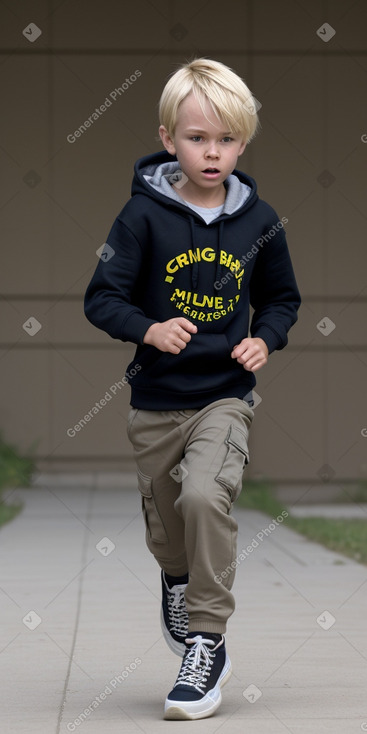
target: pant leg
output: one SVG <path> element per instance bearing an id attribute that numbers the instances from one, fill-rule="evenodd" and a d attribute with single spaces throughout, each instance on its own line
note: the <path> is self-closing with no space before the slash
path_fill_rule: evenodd
<path id="1" fill-rule="evenodd" d="M 175 509 L 174 504 L 181 491 L 181 471 L 179 465 L 184 455 L 185 441 L 181 427 L 196 411 L 149 411 L 134 409 L 129 412 L 127 431 L 129 439 L 133 445 L 137 471 L 138 487 L 141 494 L 142 508 L 146 529 L 146 544 L 162 569 L 172 576 L 183 576 L 188 570 L 184 532 L 184 522 Z"/>
<path id="2" fill-rule="evenodd" d="M 182 465 L 185 469 L 181 492 L 175 503 L 175 508 L 183 519 L 185 530 L 185 546 L 190 577 L 185 597 L 189 616 L 189 631 L 225 632 L 227 620 L 234 610 L 234 598 L 231 590 L 235 575 L 235 565 L 230 565 L 235 561 L 237 549 L 237 523 L 231 513 L 232 507 L 241 490 L 244 469 L 248 461 L 248 433 L 254 414 L 247 404 L 237 398 L 214 402 L 198 413 L 192 420 L 194 426 L 188 437 Z M 221 573 L 229 567 L 231 571 L 222 578 Z M 187 422 L 184 429 L 190 429 Z"/>
<path id="3" fill-rule="evenodd" d="M 162 568 L 174 577 L 189 572 L 189 581 L 186 592 L 190 631 L 225 632 L 227 619 L 234 612 L 234 598 L 230 591 L 235 577 L 234 570 L 223 579 L 220 575 L 236 558 L 237 524 L 231 514 L 232 505 L 241 490 L 243 470 L 248 460 L 248 433 L 254 413 L 246 403 L 236 398 L 213 402 L 201 410 L 177 411 L 131 411 L 128 424 L 128 435 L 133 444 L 138 473 L 138 483 L 141 494 L 146 525 L 146 539 L 148 547 Z M 181 462 L 182 474 L 174 479 L 171 472 Z"/>

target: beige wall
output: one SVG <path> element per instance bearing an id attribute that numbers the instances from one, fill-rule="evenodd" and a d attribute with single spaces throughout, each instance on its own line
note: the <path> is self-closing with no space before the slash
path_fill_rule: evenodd
<path id="1" fill-rule="evenodd" d="M 325 464 L 336 481 L 367 476 L 367 438 L 360 433 L 367 425 L 366 299 L 367 295 L 366 194 L 367 128 L 366 101 L 367 59 L 365 44 L 367 3 L 342 0 L 322 4 L 316 0 L 267 0 L 223 2 L 166 1 L 123 3 L 118 0 L 28 3 L 15 0 L 0 6 L 2 113 L 1 159 L 3 178 L 0 203 L 2 223 L 2 301 L 1 364 L 2 368 L 1 427 L 5 438 L 26 451 L 34 441 L 41 470 L 132 469 L 132 456 L 124 433 L 130 395 L 125 387 L 73 439 L 66 434 L 123 374 L 134 348 L 111 339 L 85 321 L 82 297 L 97 262 L 96 250 L 105 240 L 111 224 L 129 196 L 134 159 L 159 149 L 156 110 L 161 88 L 174 66 L 197 54 L 218 58 L 241 74 L 263 106 L 260 112 L 262 131 L 245 152 L 239 166 L 257 179 L 260 195 L 272 204 L 280 216 L 288 216 L 287 235 L 303 300 L 299 322 L 292 330 L 288 349 L 273 354 L 267 367 L 259 373 L 257 391 L 263 400 L 256 409 L 252 433 L 250 475 L 289 481 L 317 481 Z M 137 68 L 142 74 L 74 144 L 66 139 Z M 315 326 L 326 315 L 336 324 L 335 330 L 326 338 Z M 337 33 L 326 43 L 315 32 L 326 20 Z M 43 31 L 32 44 L 21 32 L 32 21 Z M 21 326 L 33 316 L 43 325 L 32 337 Z M 319 177 L 326 169 L 330 180 Z"/>

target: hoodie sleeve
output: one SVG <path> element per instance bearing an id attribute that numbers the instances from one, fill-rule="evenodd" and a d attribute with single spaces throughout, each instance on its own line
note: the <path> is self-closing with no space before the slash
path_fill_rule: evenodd
<path id="1" fill-rule="evenodd" d="M 105 252 L 100 259 L 85 295 L 84 304 L 85 315 L 93 325 L 105 331 L 113 338 L 138 344 L 142 344 L 145 333 L 155 320 L 146 317 L 143 311 L 132 303 L 132 295 L 138 280 L 143 279 L 143 254 L 141 246 L 136 238 L 130 230 L 122 221 L 120 216 L 115 220 L 107 240 L 109 248 L 105 248 Z"/>
<path id="2" fill-rule="evenodd" d="M 270 353 L 285 347 L 288 341 L 287 333 L 291 327 L 297 320 L 297 313 L 301 300 L 294 273 L 284 231 L 283 228 L 268 242 L 263 246 L 258 254 L 250 283 L 250 302 L 254 310 L 250 330 L 251 336 L 263 339 L 267 345 Z"/>

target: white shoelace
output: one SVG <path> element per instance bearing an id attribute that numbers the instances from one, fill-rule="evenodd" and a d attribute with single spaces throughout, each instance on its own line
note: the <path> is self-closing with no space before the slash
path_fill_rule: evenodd
<path id="1" fill-rule="evenodd" d="M 201 693 L 204 693 L 204 687 L 209 675 L 215 657 L 214 652 L 208 649 L 207 645 L 214 646 L 213 640 L 203 638 L 200 634 L 192 638 L 186 638 L 186 645 L 193 645 L 192 649 L 189 651 L 184 659 L 177 679 L 175 685 L 182 684 L 192 686 Z"/>
<path id="2" fill-rule="evenodd" d="M 168 609 L 170 624 L 170 630 L 180 636 L 186 636 L 188 629 L 188 616 L 185 602 L 184 593 L 186 585 L 176 585 L 169 589 L 168 590 L 167 598 L 168 604 Z"/>

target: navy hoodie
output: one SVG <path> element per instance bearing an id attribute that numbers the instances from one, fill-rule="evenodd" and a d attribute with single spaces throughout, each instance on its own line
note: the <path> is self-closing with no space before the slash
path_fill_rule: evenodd
<path id="1" fill-rule="evenodd" d="M 255 376 L 230 356 L 232 349 L 249 335 L 263 338 L 270 352 L 284 348 L 287 343 L 287 332 L 296 321 L 300 298 L 285 237 L 284 224 L 270 206 L 258 197 L 255 180 L 235 169 L 225 182 L 226 198 L 222 212 L 209 224 L 185 202 L 179 193 L 180 169 L 176 158 L 164 151 L 139 159 L 135 165 L 131 197 L 114 222 L 101 257 L 85 295 L 85 313 L 90 322 L 116 339 L 137 343 L 136 354 L 125 372 L 132 390 L 131 403 L 133 407 L 150 410 L 168 410 L 203 407 L 216 400 L 232 397 L 245 398 L 256 383 Z M 199 328 L 179 355 L 161 351 L 143 343 L 144 334 L 152 324 L 180 316 L 187 318 Z M 249 305 L 254 309 L 250 326 Z M 178 190 L 171 188 L 174 181 Z"/>

